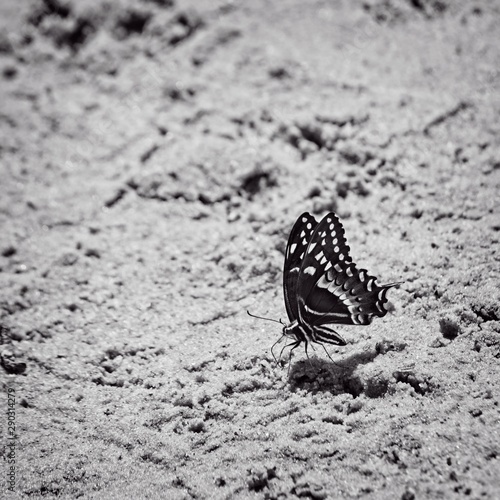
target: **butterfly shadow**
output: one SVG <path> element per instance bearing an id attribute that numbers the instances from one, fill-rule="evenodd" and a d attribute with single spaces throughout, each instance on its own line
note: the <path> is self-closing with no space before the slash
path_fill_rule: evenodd
<path id="1" fill-rule="evenodd" d="M 315 356 L 301 359 L 293 363 L 290 368 L 288 379 L 290 385 L 292 389 L 300 389 L 312 392 L 329 392 L 335 395 L 345 393 L 351 394 L 355 397 L 359 396 L 364 390 L 363 384 L 359 378 L 354 373 L 357 366 L 369 363 L 379 354 L 374 350 L 355 353 L 337 362 Z"/>

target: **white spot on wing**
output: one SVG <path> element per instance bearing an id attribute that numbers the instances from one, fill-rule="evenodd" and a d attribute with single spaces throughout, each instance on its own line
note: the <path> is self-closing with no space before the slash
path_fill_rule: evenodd
<path id="1" fill-rule="evenodd" d="M 328 311 L 328 316 L 332 316 L 336 317 L 343 318 L 349 317 L 349 315 L 345 313 L 337 313 L 330 311 L 329 313 Z M 315 315 L 320 315 L 321 313 L 313 309 L 306 305 L 305 306 L 305 310 L 310 313 L 317 314 Z"/>
<path id="2" fill-rule="evenodd" d="M 385 311 L 384 306 L 383 308 L 384 297 L 386 290 L 384 289 L 380 291 L 378 295 L 378 300 L 376 303 L 376 305 L 378 309 L 381 313 L 384 313 Z"/>
<path id="3" fill-rule="evenodd" d="M 316 270 L 316 268 L 312 266 L 308 266 L 308 267 L 304 269 L 304 273 L 308 274 L 312 276 L 315 274 Z"/>
<path id="4" fill-rule="evenodd" d="M 311 253 L 314 248 L 317 244 L 316 241 L 315 243 L 311 243 L 309 246 L 308 253 Z"/>
<path id="5" fill-rule="evenodd" d="M 297 244 L 295 243 L 293 243 L 290 248 L 290 252 L 292 255 L 295 251 L 297 247 Z"/>
<path id="6" fill-rule="evenodd" d="M 316 286 L 320 288 L 327 289 L 328 289 L 329 285 L 329 282 L 325 279 L 324 275 L 317 283 Z"/>

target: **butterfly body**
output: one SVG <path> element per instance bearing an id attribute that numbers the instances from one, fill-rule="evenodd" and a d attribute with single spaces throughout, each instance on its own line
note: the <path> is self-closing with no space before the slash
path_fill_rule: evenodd
<path id="1" fill-rule="evenodd" d="M 283 328 L 283 334 L 292 340 L 292 349 L 304 342 L 307 350 L 308 343 L 346 345 L 345 340 L 330 326 L 337 324 L 368 325 L 374 316 L 382 317 L 388 312 L 385 308 L 387 290 L 395 284 L 377 285 L 375 277 L 371 276 L 363 269 L 357 269 L 349 254 L 350 249 L 345 239 L 343 226 L 337 216 L 332 212 L 328 214 L 318 223 L 313 216 L 306 212 L 298 218 L 290 234 L 286 248 L 283 281 L 285 304 L 290 323 Z"/>

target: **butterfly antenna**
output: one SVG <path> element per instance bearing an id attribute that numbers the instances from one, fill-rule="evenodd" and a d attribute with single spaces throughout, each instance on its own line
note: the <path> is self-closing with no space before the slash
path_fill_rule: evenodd
<path id="1" fill-rule="evenodd" d="M 401 282 L 395 282 L 387 284 L 379 285 L 382 288 L 390 288 L 395 287 L 397 286 L 406 283 L 403 281 L 399 281 Z"/>
<path id="2" fill-rule="evenodd" d="M 279 321 L 271 318 L 267 318 L 258 316 L 251 313 L 247 309 L 247 314 L 250 316 L 258 319 L 270 321 L 282 324 L 282 325 L 284 324 L 281 320 L 281 318 Z"/>

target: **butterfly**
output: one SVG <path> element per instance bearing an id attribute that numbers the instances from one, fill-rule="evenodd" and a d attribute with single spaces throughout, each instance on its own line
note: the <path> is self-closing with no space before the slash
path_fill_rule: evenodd
<path id="1" fill-rule="evenodd" d="M 370 276 L 365 269 L 358 269 L 351 259 L 342 224 L 336 214 L 330 212 L 318 223 L 312 215 L 306 212 L 297 219 L 292 229 L 286 246 L 283 279 L 284 298 L 287 313 L 290 323 L 283 326 L 283 336 L 292 340 L 291 351 L 304 342 L 307 355 L 307 346 L 312 343 L 344 346 L 347 342 L 330 326 L 335 324 L 356 325 L 369 325 L 375 316 L 382 317 L 388 312 L 385 308 L 387 290 L 399 283 L 377 285 L 375 276 Z"/>

